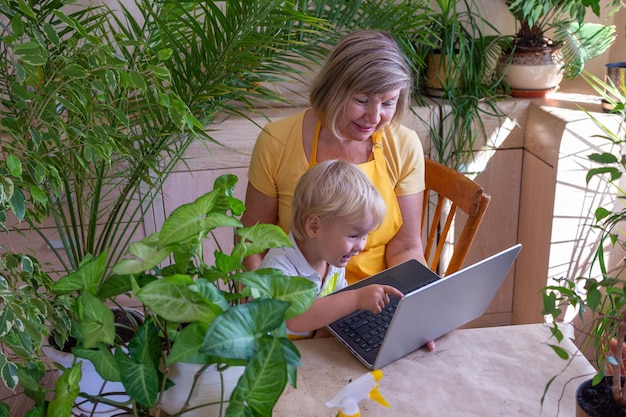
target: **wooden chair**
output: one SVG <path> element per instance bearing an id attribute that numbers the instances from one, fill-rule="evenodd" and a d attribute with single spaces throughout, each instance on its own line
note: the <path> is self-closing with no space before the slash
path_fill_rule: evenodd
<path id="1" fill-rule="evenodd" d="M 432 160 L 425 159 L 425 187 L 422 220 L 422 230 L 426 232 L 425 253 L 426 260 L 431 270 L 438 271 L 439 265 L 450 230 L 454 231 L 453 247 L 446 250 L 452 250 L 444 275 L 452 273 L 462 268 L 465 259 L 491 198 L 480 185 L 459 172 Z"/>

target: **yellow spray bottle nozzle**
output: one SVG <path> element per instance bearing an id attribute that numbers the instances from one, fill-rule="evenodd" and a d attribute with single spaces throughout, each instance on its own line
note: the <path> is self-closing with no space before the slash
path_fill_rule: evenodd
<path id="1" fill-rule="evenodd" d="M 327 407 L 331 408 L 335 407 L 339 408 L 338 417 L 356 417 L 360 416 L 360 411 L 357 403 L 364 399 L 371 399 L 386 407 L 390 407 L 390 405 L 381 395 L 377 381 L 383 377 L 382 370 L 375 370 L 365 374 L 358 378 L 352 381 L 336 394 L 335 397 L 326 403 Z"/>

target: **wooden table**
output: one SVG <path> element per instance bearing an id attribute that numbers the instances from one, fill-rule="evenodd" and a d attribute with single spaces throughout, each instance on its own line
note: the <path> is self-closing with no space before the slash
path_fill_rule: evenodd
<path id="1" fill-rule="evenodd" d="M 575 390 L 584 379 L 595 373 L 594 369 L 569 339 L 560 345 L 577 354 L 571 364 L 554 382 L 542 407 L 540 402 L 547 382 L 565 368 L 566 362 L 558 357 L 547 344 L 552 342 L 549 329 L 541 324 L 522 325 L 456 330 L 438 340 L 436 350 L 432 352 L 422 348 L 383 368 L 384 377 L 379 381 L 380 392 L 391 405 L 391 410 L 367 399 L 360 403 L 361 417 L 396 416 L 406 417 L 473 416 L 487 417 L 504 416 L 526 416 L 567 417 L 575 415 Z M 302 367 L 298 368 L 298 389 L 288 387 L 275 408 L 273 415 L 279 417 L 335 417 L 337 410 L 326 408 L 325 403 L 350 381 L 369 371 L 334 338 L 300 340 L 296 342 L 302 357 Z"/>

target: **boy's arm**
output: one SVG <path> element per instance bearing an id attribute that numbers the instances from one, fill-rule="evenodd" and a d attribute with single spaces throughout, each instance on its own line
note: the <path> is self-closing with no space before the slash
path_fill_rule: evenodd
<path id="1" fill-rule="evenodd" d="M 323 327 L 342 317 L 360 309 L 365 310 L 370 310 L 376 314 L 380 313 L 382 309 L 389 301 L 389 296 L 402 297 L 402 293 L 394 287 L 385 285 L 372 284 L 353 290 L 347 290 L 331 294 L 324 297 L 317 298 L 306 312 L 301 315 L 287 321 L 287 327 L 294 332 L 302 332 L 315 330 Z"/>

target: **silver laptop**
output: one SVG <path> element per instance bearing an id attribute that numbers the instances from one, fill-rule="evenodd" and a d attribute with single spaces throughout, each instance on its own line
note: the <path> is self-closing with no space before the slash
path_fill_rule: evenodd
<path id="1" fill-rule="evenodd" d="M 394 297 L 381 314 L 375 315 L 368 311 L 360 310 L 330 324 L 326 327 L 369 369 L 379 369 L 434 340 L 479 317 L 486 311 L 521 249 L 521 243 L 454 273 L 442 278 L 418 261 L 411 260 L 381 272 L 346 288 L 351 289 L 374 283 L 393 285 L 405 294 L 401 299 Z"/>

